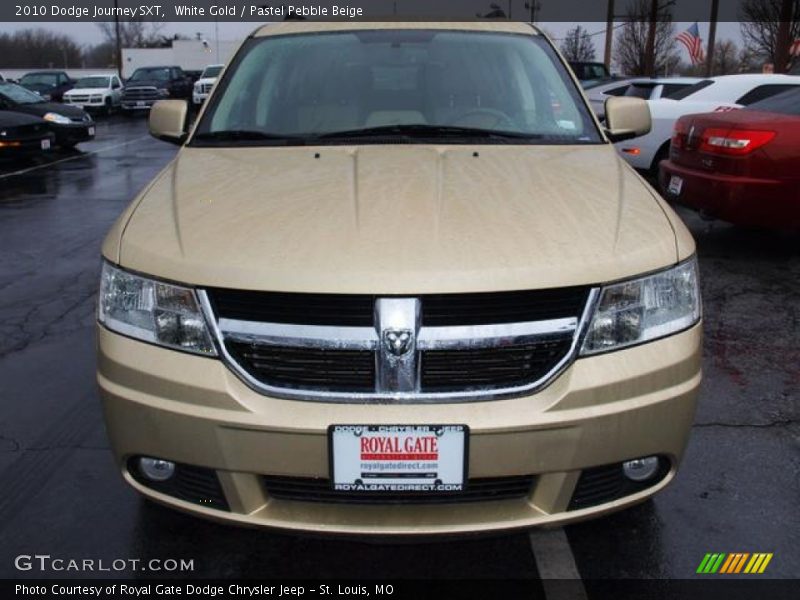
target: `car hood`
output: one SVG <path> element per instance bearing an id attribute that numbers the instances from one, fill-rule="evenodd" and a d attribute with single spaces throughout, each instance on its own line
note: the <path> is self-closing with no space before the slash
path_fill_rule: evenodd
<path id="1" fill-rule="evenodd" d="M 546 288 L 609 281 L 661 268 L 677 261 L 676 237 L 665 210 L 636 174 L 607 146 L 473 146 L 381 145 L 272 148 L 184 148 L 144 194 L 127 222 L 119 222 L 106 241 L 103 254 L 125 267 L 171 280 L 198 285 L 299 292 L 411 294 Z"/>
<path id="2" fill-rule="evenodd" d="M 40 103 L 17 105 L 16 110 L 29 114 L 41 117 L 50 112 L 60 114 L 73 119 L 82 119 L 88 114 L 80 108 L 59 103 L 45 102 L 38 102 Z"/>
<path id="3" fill-rule="evenodd" d="M 196 83 L 201 84 L 213 84 L 215 83 L 217 78 L 201 78 L 196 81 Z"/>
<path id="4" fill-rule="evenodd" d="M 5 127 L 15 127 L 27 125 L 44 124 L 46 123 L 40 118 L 22 113 L 10 111 L 0 111 L 0 131 Z"/>
<path id="5" fill-rule="evenodd" d="M 109 92 L 109 88 L 74 88 L 66 93 L 65 91 L 65 96 L 81 95 L 96 94 L 103 94 Z"/>

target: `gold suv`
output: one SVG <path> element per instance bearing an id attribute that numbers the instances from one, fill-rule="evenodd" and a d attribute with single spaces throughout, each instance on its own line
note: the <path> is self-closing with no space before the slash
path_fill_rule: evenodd
<path id="1" fill-rule="evenodd" d="M 98 377 L 112 449 L 125 481 L 152 500 L 207 518 L 242 524 L 352 534 L 429 534 L 497 530 L 576 520 L 627 507 L 659 491 L 674 477 L 689 435 L 700 378 L 701 314 L 694 241 L 669 206 L 617 156 L 611 142 L 647 133 L 651 124 L 646 102 L 632 98 L 609 98 L 603 130 L 564 61 L 547 38 L 530 25 L 515 23 L 286 23 L 263 26 L 244 42 L 189 132 L 186 102 L 166 99 L 153 108 L 149 126 L 154 136 L 183 146 L 175 158 L 123 213 L 105 240 L 98 312 Z"/>

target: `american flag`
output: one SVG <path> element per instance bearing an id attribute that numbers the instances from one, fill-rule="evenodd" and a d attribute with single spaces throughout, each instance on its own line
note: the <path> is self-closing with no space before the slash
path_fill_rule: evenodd
<path id="1" fill-rule="evenodd" d="M 705 57 L 698 26 L 696 22 L 686 30 L 679 34 L 676 39 L 686 47 L 692 63 L 694 65 L 704 62 Z"/>

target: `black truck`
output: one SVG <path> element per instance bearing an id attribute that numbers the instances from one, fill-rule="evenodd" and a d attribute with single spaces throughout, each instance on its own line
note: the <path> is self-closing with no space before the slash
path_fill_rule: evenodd
<path id="1" fill-rule="evenodd" d="M 174 99 L 191 99 L 192 89 L 192 81 L 179 66 L 156 66 L 136 69 L 130 78 L 126 80 L 121 100 L 121 108 L 126 111 L 148 111 L 156 101 L 169 98 Z"/>

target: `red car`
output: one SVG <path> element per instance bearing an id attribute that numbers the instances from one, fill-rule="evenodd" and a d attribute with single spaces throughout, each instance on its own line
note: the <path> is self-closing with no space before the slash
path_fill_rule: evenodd
<path id="1" fill-rule="evenodd" d="M 669 159 L 660 164 L 660 186 L 667 198 L 695 209 L 707 216 L 743 225 L 795 230 L 800 230 L 800 89 L 794 89 L 752 104 L 744 109 L 684 116 L 677 121 L 672 139 Z"/>

